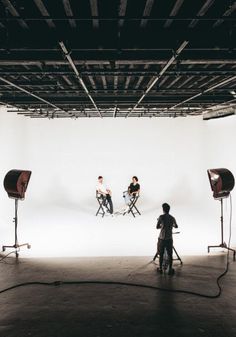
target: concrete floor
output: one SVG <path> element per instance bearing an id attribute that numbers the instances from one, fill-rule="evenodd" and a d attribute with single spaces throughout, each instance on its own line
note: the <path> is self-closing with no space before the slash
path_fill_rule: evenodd
<path id="1" fill-rule="evenodd" d="M 168 336 L 175 337 L 196 336 L 213 337 L 231 337 L 236 336 L 236 262 L 231 262 L 229 272 L 222 282 L 223 290 L 222 296 L 217 299 L 209 299 L 183 294 L 163 292 L 147 289 L 114 285 L 82 285 L 44 286 L 30 286 L 18 288 L 5 293 L 0 294 L 0 337 L 24 337 L 28 336 L 39 337 L 88 337 L 111 337 L 115 336 L 130 337 Z M 225 254 L 212 254 L 208 256 L 183 257 L 184 263 L 182 267 L 175 263 L 176 272 L 174 276 L 162 275 L 157 274 L 156 269 L 157 265 L 151 261 L 151 257 L 135 257 L 85 258 L 19 259 L 18 264 L 13 257 L 1 262 L 0 289 L 22 282 L 34 281 L 77 280 L 104 280 L 140 283 L 174 289 L 185 289 L 214 295 L 217 291 L 215 279 L 223 271 L 225 264 Z"/>

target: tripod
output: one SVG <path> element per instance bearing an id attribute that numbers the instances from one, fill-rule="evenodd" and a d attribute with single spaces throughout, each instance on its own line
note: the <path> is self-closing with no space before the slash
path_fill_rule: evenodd
<path id="1" fill-rule="evenodd" d="M 216 248 L 220 247 L 229 250 L 227 251 L 232 251 L 233 253 L 233 258 L 234 262 L 235 260 L 236 251 L 233 249 L 227 246 L 227 245 L 224 241 L 224 236 L 223 238 L 224 234 L 223 227 L 224 222 L 223 215 L 223 198 L 220 198 L 221 208 L 221 218 L 220 216 L 221 222 L 221 243 L 218 245 L 214 245 L 208 246 L 208 253 L 210 252 L 210 248 Z"/>
<path id="2" fill-rule="evenodd" d="M 23 246 L 27 246 L 28 249 L 32 248 L 31 247 L 29 243 L 19 244 L 18 241 L 17 233 L 18 217 L 18 200 L 19 199 L 15 198 L 15 218 L 14 216 L 13 221 L 15 224 L 15 241 L 14 245 L 6 245 L 2 246 L 2 250 L 4 251 L 8 248 L 15 248 L 15 253 L 17 259 L 19 255 L 19 254 L 17 249 Z"/>
<path id="3" fill-rule="evenodd" d="M 173 261 L 180 261 L 181 266 L 183 263 L 181 259 L 174 246 L 173 245 L 173 250 L 176 256 L 176 258 L 173 258 Z M 159 254 L 158 253 L 157 251 L 153 258 L 153 261 L 155 261 Z"/>

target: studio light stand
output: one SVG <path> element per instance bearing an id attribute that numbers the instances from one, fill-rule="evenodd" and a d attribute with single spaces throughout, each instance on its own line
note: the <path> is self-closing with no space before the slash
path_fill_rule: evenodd
<path id="1" fill-rule="evenodd" d="M 18 230 L 18 201 L 20 200 L 24 200 L 25 194 L 31 174 L 31 171 L 12 170 L 7 173 L 7 174 L 4 179 L 4 187 L 7 192 L 9 197 L 14 199 L 15 203 L 14 202 L 15 208 L 15 215 L 13 219 L 13 221 L 15 225 L 15 240 L 14 245 L 4 245 L 2 246 L 2 250 L 4 251 L 9 248 L 14 248 L 16 257 L 17 259 L 19 255 L 19 248 L 25 246 L 29 249 L 31 248 L 30 244 L 29 243 L 19 244 L 18 241 L 17 228 Z"/>
<path id="2" fill-rule="evenodd" d="M 208 253 L 210 252 L 210 248 L 222 248 L 227 250 L 233 252 L 233 258 L 234 262 L 235 260 L 236 251 L 233 249 L 227 246 L 227 245 L 224 241 L 224 227 L 223 206 L 223 199 L 228 197 L 230 195 L 230 191 L 233 189 L 234 185 L 234 179 L 233 175 L 229 170 L 225 169 L 211 169 L 207 171 L 212 191 L 213 191 L 213 196 L 215 199 L 220 201 L 221 209 L 221 215 L 220 219 L 221 225 L 221 243 L 218 245 L 209 245 L 208 248 Z"/>
<path id="3" fill-rule="evenodd" d="M 208 253 L 210 252 L 210 248 L 223 248 L 229 251 L 232 251 L 233 253 L 233 258 L 234 262 L 235 260 L 236 251 L 233 249 L 227 246 L 227 245 L 224 241 L 224 226 L 223 209 L 223 198 L 220 199 L 221 209 L 221 218 L 220 216 L 221 222 L 221 243 L 218 245 L 212 245 L 208 246 Z"/>

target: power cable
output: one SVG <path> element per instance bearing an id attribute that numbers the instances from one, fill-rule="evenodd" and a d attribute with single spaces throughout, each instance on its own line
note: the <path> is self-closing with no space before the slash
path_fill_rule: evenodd
<path id="1" fill-rule="evenodd" d="M 219 298 L 222 292 L 222 288 L 220 284 L 220 280 L 226 275 L 229 269 L 229 251 L 228 249 L 226 261 L 226 266 L 224 272 L 217 277 L 216 282 L 218 288 L 218 292 L 216 294 L 212 295 L 205 294 L 187 290 L 180 289 L 176 289 L 164 288 L 156 286 L 149 285 L 130 282 L 108 281 L 103 281 L 95 280 L 87 281 L 89 280 L 81 281 L 76 280 L 74 281 L 60 281 L 60 280 L 49 282 L 41 282 L 37 281 L 27 282 L 20 283 L 4 289 L 0 290 L 0 294 L 4 293 L 17 288 L 28 286 L 35 286 L 33 285 L 42 286 L 51 286 L 74 285 L 111 285 L 142 288 L 159 291 L 184 294 L 196 296 L 204 298 L 214 299 Z M 231 238 L 232 230 L 232 198 L 230 193 L 230 211 L 229 232 L 228 247 L 230 247 Z M 9 255 L 14 252 L 11 252 L 5 256 L 0 262 Z"/>

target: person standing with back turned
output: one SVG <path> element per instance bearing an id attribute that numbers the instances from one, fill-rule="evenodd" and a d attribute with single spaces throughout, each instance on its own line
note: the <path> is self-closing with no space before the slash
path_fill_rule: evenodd
<path id="1" fill-rule="evenodd" d="M 174 274 L 174 269 L 172 268 L 173 256 L 173 242 L 172 231 L 173 227 L 178 228 L 178 226 L 175 219 L 172 215 L 169 214 L 170 208 L 170 206 L 166 203 L 162 204 L 163 214 L 159 216 L 156 227 L 157 229 L 161 229 L 158 240 L 159 250 L 159 272 L 162 273 L 162 269 L 164 250 L 166 249 L 168 255 L 169 261 L 169 269 L 168 274 L 170 275 Z"/>

